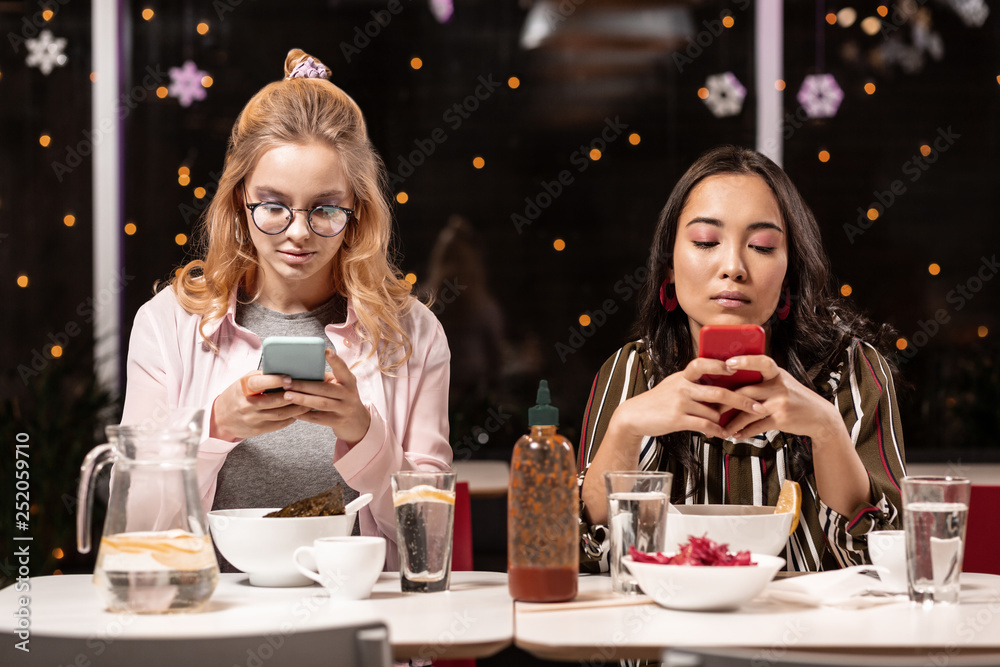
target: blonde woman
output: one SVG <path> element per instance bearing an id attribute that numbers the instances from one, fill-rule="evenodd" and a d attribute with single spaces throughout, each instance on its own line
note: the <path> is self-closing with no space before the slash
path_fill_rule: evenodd
<path id="1" fill-rule="evenodd" d="M 130 340 L 123 424 L 153 421 L 177 407 L 204 407 L 203 439 L 198 454 L 198 483 L 204 509 L 279 507 L 343 482 L 346 501 L 368 491 L 375 499 L 358 517 L 361 533 L 387 537 L 389 567 L 396 567 L 395 530 L 389 474 L 402 469 L 448 470 L 452 459 L 447 418 L 450 354 L 444 331 L 432 312 L 415 300 L 390 259 L 391 216 L 385 193 L 385 169 L 369 140 L 358 104 L 328 80 L 329 69 L 300 50 L 292 50 L 285 59 L 285 79 L 267 85 L 252 97 L 235 122 L 218 190 L 203 220 L 204 259 L 192 261 L 137 313 Z M 259 372 L 263 339 L 273 335 L 312 335 L 326 338 L 327 376 L 323 382 L 296 381 Z"/>

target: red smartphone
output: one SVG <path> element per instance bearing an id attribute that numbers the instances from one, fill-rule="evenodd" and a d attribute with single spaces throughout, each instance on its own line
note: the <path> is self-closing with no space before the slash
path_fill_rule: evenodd
<path id="1" fill-rule="evenodd" d="M 765 353 L 765 333 L 760 325 L 706 325 L 701 328 L 699 336 L 699 357 L 724 360 L 734 356 L 751 355 L 761 355 Z M 698 381 L 703 384 L 723 387 L 732 390 L 748 385 L 761 382 L 763 376 L 757 371 L 738 370 L 731 375 L 705 374 Z M 719 425 L 724 426 L 737 414 L 738 410 L 732 409 L 722 414 Z"/>

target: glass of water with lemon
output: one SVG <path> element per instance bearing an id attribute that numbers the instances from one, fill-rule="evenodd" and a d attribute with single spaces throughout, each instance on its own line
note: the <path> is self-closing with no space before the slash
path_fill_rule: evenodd
<path id="1" fill-rule="evenodd" d="M 456 478 L 455 472 L 400 471 L 391 474 L 391 481 L 396 520 L 402 592 L 434 592 L 448 590 L 450 581 Z"/>

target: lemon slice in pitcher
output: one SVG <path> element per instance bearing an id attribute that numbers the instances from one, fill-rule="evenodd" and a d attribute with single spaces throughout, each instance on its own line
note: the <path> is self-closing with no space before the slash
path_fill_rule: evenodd
<path id="1" fill-rule="evenodd" d="M 789 480 L 785 480 L 782 485 L 778 500 L 776 506 L 775 513 L 792 513 L 792 521 L 789 530 L 789 536 L 795 531 L 798 525 L 801 506 L 801 491 L 800 486 L 797 482 Z"/>
<path id="2" fill-rule="evenodd" d="M 440 502 L 454 505 L 455 501 L 455 492 L 435 488 L 429 485 L 419 485 L 410 489 L 402 490 L 396 492 L 393 497 L 393 501 L 394 507 L 411 503 L 420 502 Z"/>

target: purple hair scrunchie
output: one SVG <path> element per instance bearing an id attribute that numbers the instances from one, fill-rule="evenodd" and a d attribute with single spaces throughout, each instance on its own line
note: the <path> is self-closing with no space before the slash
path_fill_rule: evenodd
<path id="1" fill-rule="evenodd" d="M 318 63 L 312 57 L 308 57 L 298 64 L 287 77 L 288 79 L 301 78 L 318 78 L 327 79 L 329 76 L 329 72 L 326 67 Z"/>

